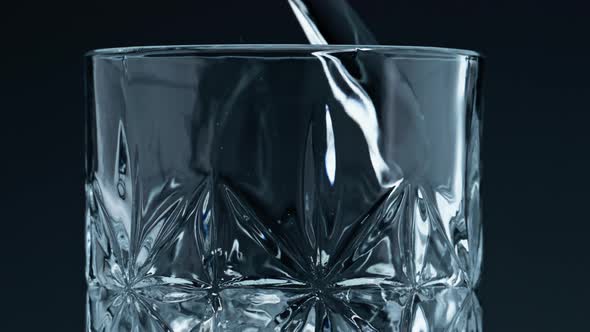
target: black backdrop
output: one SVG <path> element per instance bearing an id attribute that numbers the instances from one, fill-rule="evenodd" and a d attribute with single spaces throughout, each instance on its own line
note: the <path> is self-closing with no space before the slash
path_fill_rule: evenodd
<path id="1" fill-rule="evenodd" d="M 586 99 L 590 96 L 589 46 L 590 16 L 582 1 L 545 3 L 538 1 L 482 1 L 366 0 L 351 2 L 383 44 L 427 45 L 475 49 L 487 55 L 485 82 L 486 105 L 483 147 L 484 170 L 483 187 L 485 234 L 485 256 L 483 280 L 478 292 L 484 311 L 485 331 L 582 331 L 587 324 L 588 290 L 588 214 L 590 110 Z M 95 48 L 132 45 L 204 43 L 305 43 L 306 41 L 285 0 L 194 0 L 186 2 L 129 2 L 81 1 L 77 3 L 21 3 L 18 8 L 3 4 L 0 37 L 0 107 L 2 111 L 2 262 L 1 266 L 3 313 L 0 331 L 82 331 L 84 322 L 83 159 L 83 52 Z"/>

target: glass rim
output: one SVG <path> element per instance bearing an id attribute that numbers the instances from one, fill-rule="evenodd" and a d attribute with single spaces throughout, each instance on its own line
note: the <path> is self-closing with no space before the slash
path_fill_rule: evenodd
<path id="1" fill-rule="evenodd" d="M 448 58 L 463 57 L 484 58 L 480 52 L 465 49 L 422 46 L 396 45 L 360 45 L 338 44 L 321 45 L 313 44 L 189 44 L 185 45 L 165 45 L 143 46 L 132 46 L 94 49 L 83 54 L 87 57 L 96 58 L 105 58 L 125 56 L 126 57 L 144 57 L 152 55 L 164 56 L 193 55 L 197 55 L 201 54 L 205 55 L 209 52 L 217 52 L 226 53 L 223 55 L 232 55 L 232 53 L 255 52 L 307 52 L 361 50 L 365 50 L 384 51 L 389 53 L 412 58 L 432 57 L 433 58 Z"/>

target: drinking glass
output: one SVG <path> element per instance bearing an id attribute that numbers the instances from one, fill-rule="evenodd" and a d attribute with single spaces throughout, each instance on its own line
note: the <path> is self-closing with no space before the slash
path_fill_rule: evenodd
<path id="1" fill-rule="evenodd" d="M 87 54 L 86 169 L 86 223 L 87 331 L 481 331 L 481 311 L 472 292 L 479 279 L 482 250 L 479 191 L 481 116 L 481 57 L 473 51 L 422 47 L 321 45 L 213 45 L 142 47 L 95 50 Z"/>

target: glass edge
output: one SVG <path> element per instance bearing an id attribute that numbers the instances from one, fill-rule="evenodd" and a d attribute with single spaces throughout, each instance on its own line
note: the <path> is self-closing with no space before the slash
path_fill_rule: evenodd
<path id="1" fill-rule="evenodd" d="M 479 52 L 465 49 L 423 46 L 397 45 L 355 45 L 335 44 L 325 45 L 303 44 L 193 44 L 185 45 L 166 45 L 144 46 L 132 46 L 94 49 L 86 52 L 83 56 L 92 58 L 97 57 L 130 56 L 142 56 L 146 55 L 150 52 L 170 52 L 171 54 L 176 51 L 251 51 L 320 51 L 322 50 L 333 51 L 355 49 L 364 49 L 394 51 L 407 52 L 417 52 L 423 54 L 450 56 L 462 56 L 476 58 L 482 58 L 486 57 Z"/>

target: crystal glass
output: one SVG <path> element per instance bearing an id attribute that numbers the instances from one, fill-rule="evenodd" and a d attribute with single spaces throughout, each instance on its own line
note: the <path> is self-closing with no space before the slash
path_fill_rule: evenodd
<path id="1" fill-rule="evenodd" d="M 97 50 L 87 54 L 87 112 L 86 245 L 88 294 L 86 331 L 481 331 L 480 310 L 472 291 L 479 279 L 482 249 L 479 194 L 479 142 L 481 131 L 481 57 L 470 51 L 422 47 L 275 45 L 147 47 Z"/>

